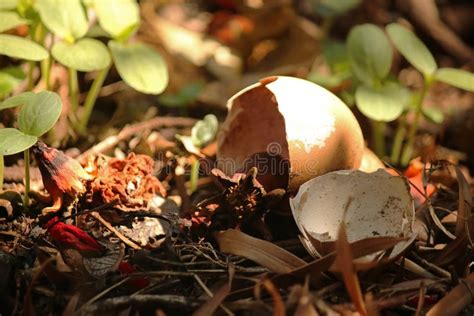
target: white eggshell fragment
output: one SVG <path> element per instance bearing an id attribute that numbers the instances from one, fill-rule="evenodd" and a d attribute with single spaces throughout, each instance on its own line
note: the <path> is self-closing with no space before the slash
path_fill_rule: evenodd
<path id="1" fill-rule="evenodd" d="M 312 254 L 325 255 L 320 243 L 333 242 L 337 239 L 338 231 L 342 222 L 345 224 L 348 241 L 353 242 L 372 237 L 386 236 L 399 237 L 405 237 L 412 240 L 399 243 L 390 254 L 390 258 L 397 256 L 413 241 L 414 206 L 408 183 L 405 178 L 391 175 L 382 169 L 372 173 L 367 173 L 357 170 L 343 170 L 328 173 L 310 180 L 303 184 L 295 197 L 290 199 L 290 205 L 295 219 L 307 247 Z"/>
<path id="2" fill-rule="evenodd" d="M 331 171 L 345 169 L 357 169 L 361 162 L 364 145 L 361 129 L 356 119 L 348 107 L 337 97 L 329 91 L 309 81 L 293 77 L 277 76 L 264 79 L 234 95 L 227 103 L 228 115 L 218 135 L 218 167 L 229 175 L 246 169 L 249 158 L 258 156 L 259 163 L 277 156 L 289 163 L 285 180 L 291 192 L 296 192 L 301 184 L 314 177 Z M 271 165 L 266 172 L 272 176 L 281 176 L 285 169 L 281 168 L 280 159 L 277 164 Z M 263 185 L 268 189 L 267 185 L 264 181 Z"/>

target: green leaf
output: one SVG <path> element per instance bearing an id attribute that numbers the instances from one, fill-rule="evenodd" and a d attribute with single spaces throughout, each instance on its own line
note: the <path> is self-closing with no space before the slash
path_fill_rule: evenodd
<path id="1" fill-rule="evenodd" d="M 4 156 L 8 155 L 12 155 L 23 151 L 29 148 L 37 142 L 37 136 L 26 135 L 20 131 L 14 128 L 5 128 L 0 130 L 0 155 Z"/>
<path id="2" fill-rule="evenodd" d="M 214 139 L 216 135 L 218 128 L 218 120 L 216 116 L 212 114 L 207 114 L 203 119 L 199 121 L 193 126 L 191 134 L 191 138 L 194 145 L 198 147 L 202 147 Z"/>
<path id="3" fill-rule="evenodd" d="M 343 14 L 359 5 L 362 0 L 318 0 L 314 6 L 314 9 L 316 13 L 324 17 L 330 17 L 339 15 Z"/>
<path id="4" fill-rule="evenodd" d="M 35 97 L 37 95 L 33 92 L 25 92 L 18 95 L 10 97 L 0 104 L 0 110 L 8 108 L 11 108 L 26 104 L 30 102 L 30 104 Z"/>
<path id="5" fill-rule="evenodd" d="M 170 94 L 164 94 L 159 96 L 159 100 L 161 105 L 168 107 L 184 107 L 188 105 L 194 101 L 205 86 L 202 82 L 196 82 L 185 85 L 178 93 Z"/>
<path id="6" fill-rule="evenodd" d="M 100 38 L 98 37 L 110 38 L 110 36 L 100 25 L 96 24 L 95 24 L 91 26 L 86 34 L 86 37 L 91 38 Z"/>
<path id="7" fill-rule="evenodd" d="M 307 79 L 317 84 L 327 88 L 332 88 L 340 86 L 343 82 L 351 77 L 351 73 L 344 72 L 332 74 L 333 75 L 325 75 L 314 72 L 310 72 Z"/>
<path id="8" fill-rule="evenodd" d="M 443 123 L 444 119 L 444 113 L 440 110 L 436 108 L 430 107 L 423 107 L 422 110 L 423 116 L 429 120 L 430 121 L 436 124 L 440 124 Z"/>
<path id="9" fill-rule="evenodd" d="M 440 68 L 435 74 L 435 79 L 442 82 L 449 84 L 455 87 L 469 91 L 474 91 L 474 73 L 470 72 L 460 69 L 448 68 Z"/>
<path id="10" fill-rule="evenodd" d="M 20 94 L 10 97 L 1 103 L 0 104 L 0 110 L 17 107 L 18 106 L 27 104 L 28 102 L 32 102 L 32 101 L 36 94 L 33 92 L 24 92 Z"/>
<path id="11" fill-rule="evenodd" d="M 42 21 L 50 31 L 54 33 L 57 36 L 71 42 L 84 36 L 88 29 L 88 25 L 84 10 L 81 4 L 80 0 L 36 0 L 35 7 L 39 13 Z"/>
<path id="12" fill-rule="evenodd" d="M 112 56 L 117 69 L 123 80 L 130 86 L 140 92 L 151 94 L 159 94 L 165 89 L 168 83 L 168 74 L 165 62 L 161 56 L 152 49 L 140 43 L 124 44 L 114 41 L 109 41 L 108 45 L 111 50 Z"/>
<path id="13" fill-rule="evenodd" d="M 46 59 L 49 55 L 47 51 L 40 45 L 28 39 L 16 36 L 4 34 L 0 34 L 0 55 L 5 55 L 10 57 L 15 58 L 34 61 L 40 61 Z"/>
<path id="14" fill-rule="evenodd" d="M 111 58 L 107 47 L 101 42 L 97 40 L 88 38 L 85 38 L 71 44 L 64 42 L 59 42 L 54 45 L 52 49 L 52 54 L 54 58 L 67 67 L 86 72 L 94 71 L 103 69 L 109 66 L 111 62 Z"/>
<path id="15" fill-rule="evenodd" d="M 373 83 L 385 78 L 388 74 L 392 63 L 393 53 L 388 39 L 382 30 L 378 27 L 372 24 L 364 24 L 354 27 L 350 32 L 347 41 L 347 47 L 353 72 L 360 80 L 371 86 Z"/>
<path id="16" fill-rule="evenodd" d="M 140 17 L 138 3 L 134 0 L 94 0 L 94 5 L 100 26 L 114 38 L 116 39 L 124 37 L 124 33 L 129 33 L 128 36 L 131 35 L 130 31 L 139 24 Z"/>
<path id="17" fill-rule="evenodd" d="M 16 12 L 8 11 L 1 11 L 0 14 L 1 17 L 0 22 L 0 32 L 5 32 L 3 31 L 9 30 L 21 25 L 28 24 L 29 24 L 29 21 L 20 17 Z"/>
<path id="18" fill-rule="evenodd" d="M 61 112 L 61 99 L 56 93 L 48 91 L 42 91 L 30 99 L 21 109 L 18 120 L 18 126 L 20 130 L 26 134 L 36 136 L 38 137 L 42 135 L 52 128 L 57 121 Z"/>
<path id="19" fill-rule="evenodd" d="M 402 26 L 396 23 L 392 23 L 385 28 L 394 45 L 407 60 L 412 65 L 426 76 L 430 76 L 437 70 L 437 65 L 433 56 L 424 44 L 414 33 Z"/>
<path id="20" fill-rule="evenodd" d="M 398 84 L 393 82 L 389 82 L 382 87 L 377 89 L 366 86 L 359 86 L 356 91 L 355 96 L 356 103 L 358 108 L 364 115 L 373 120 L 386 122 L 395 120 L 401 115 L 405 108 L 410 96 L 408 91 L 403 87 Z"/>
<path id="21" fill-rule="evenodd" d="M 23 72 L 20 67 L 11 67 L 0 70 L 0 98 L 3 98 L 10 93 L 24 80 L 25 76 Z M 1 103 L 0 108 L 1 110 Z"/>
<path id="22" fill-rule="evenodd" d="M 350 71 L 350 67 L 351 67 L 349 58 L 347 50 L 345 43 L 331 39 L 324 39 L 321 44 L 322 52 L 326 62 L 328 63 L 333 73 Z"/>
<path id="23" fill-rule="evenodd" d="M 18 0 L 1 0 L 0 3 L 0 10 L 6 10 L 15 9 L 17 5 Z"/>

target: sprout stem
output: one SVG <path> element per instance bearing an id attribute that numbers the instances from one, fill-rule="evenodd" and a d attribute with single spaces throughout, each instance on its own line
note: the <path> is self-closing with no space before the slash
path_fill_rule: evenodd
<path id="1" fill-rule="evenodd" d="M 197 190 L 199 174 L 199 160 L 197 159 L 193 159 L 193 161 L 191 165 L 190 186 L 190 190 L 189 194 L 191 194 Z"/>
<path id="2" fill-rule="evenodd" d="M 41 71 L 42 79 L 45 83 L 46 90 L 50 90 L 50 70 L 51 58 L 49 57 L 41 61 L 40 65 L 41 67 Z"/>
<path id="3" fill-rule="evenodd" d="M 384 135 L 385 129 L 385 122 L 371 120 L 372 129 L 372 133 L 373 147 L 376 154 L 379 158 L 383 158 L 385 154 L 385 139 Z"/>
<path id="4" fill-rule="evenodd" d="M 45 84 L 46 90 L 50 90 L 50 73 L 52 61 L 51 56 L 51 51 L 50 47 L 46 47 L 47 48 L 49 53 L 48 57 L 40 62 L 41 74 L 42 79 Z M 40 21 L 37 26 L 35 38 L 38 43 L 44 46 L 46 46 L 45 43 L 46 33 L 45 26 Z"/>
<path id="5" fill-rule="evenodd" d="M 0 155 L 0 192 L 1 192 L 3 188 L 4 172 L 4 159 L 3 155 Z"/>
<path id="6" fill-rule="evenodd" d="M 399 119 L 399 123 L 395 134 L 393 143 L 392 148 L 391 159 L 391 163 L 395 165 L 398 165 L 400 160 L 400 155 L 404 138 L 405 138 L 406 132 L 406 115 L 405 115 Z"/>
<path id="7" fill-rule="evenodd" d="M 35 62 L 33 61 L 29 61 L 28 64 L 29 65 L 28 70 L 28 81 L 27 90 L 30 91 L 33 89 L 34 82 L 33 81 L 33 74 L 35 66 Z"/>
<path id="8" fill-rule="evenodd" d="M 29 170 L 30 164 L 30 156 L 29 149 L 25 149 L 27 150 L 24 150 L 24 156 L 25 176 L 25 185 L 24 200 L 24 204 L 27 208 L 29 206 L 29 202 L 30 182 L 30 168 Z"/>
<path id="9" fill-rule="evenodd" d="M 78 108 L 78 86 L 77 71 L 74 69 L 70 68 L 68 69 L 69 73 L 69 90 L 71 105 L 72 111 L 76 112 Z"/>
<path id="10" fill-rule="evenodd" d="M 425 76 L 424 81 L 423 88 L 419 96 L 415 105 L 415 116 L 413 122 L 409 128 L 407 141 L 403 150 L 401 158 L 401 162 L 402 166 L 406 166 L 410 161 L 413 151 L 416 133 L 418 128 L 419 121 L 422 113 L 422 108 L 423 102 L 428 90 L 432 83 L 431 78 Z"/>
<path id="11" fill-rule="evenodd" d="M 101 88 L 104 82 L 110 68 L 109 66 L 101 70 L 100 70 L 93 82 L 89 92 L 88 92 L 84 106 L 82 115 L 78 127 L 78 131 L 82 132 L 86 131 L 89 119 Z"/>

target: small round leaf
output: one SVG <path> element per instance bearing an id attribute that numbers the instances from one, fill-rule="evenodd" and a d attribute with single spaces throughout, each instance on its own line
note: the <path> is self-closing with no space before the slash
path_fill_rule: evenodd
<path id="1" fill-rule="evenodd" d="M 357 107 L 364 115 L 373 120 L 387 122 L 397 119 L 403 112 L 409 99 L 409 92 L 404 88 L 398 84 L 391 82 L 378 89 L 373 88 L 366 86 L 359 86 L 356 91 L 355 96 Z"/>
<path id="2" fill-rule="evenodd" d="M 18 0 L 4 0 L 0 1 L 0 10 L 7 10 L 14 9 L 18 6 L 17 5 Z"/>
<path id="3" fill-rule="evenodd" d="M 378 27 L 372 24 L 362 24 L 353 28 L 349 34 L 347 41 L 347 48 L 352 69 L 354 73 L 360 80 L 369 85 L 376 81 L 383 79 L 388 75 L 392 63 L 393 53 L 388 39 L 382 30 Z"/>
<path id="4" fill-rule="evenodd" d="M 19 94 L 20 95 L 13 96 L 5 100 L 4 102 L 0 103 L 0 110 L 8 108 L 11 108 L 26 104 L 30 102 L 35 98 L 36 94 L 33 92 L 26 92 Z"/>
<path id="5" fill-rule="evenodd" d="M 444 113 L 440 110 L 436 108 L 432 107 L 423 107 L 422 109 L 422 113 L 424 117 L 428 119 L 430 121 L 436 124 L 442 124 L 444 120 Z"/>
<path id="6" fill-rule="evenodd" d="M 40 45 L 28 39 L 16 36 L 5 34 L 0 34 L 0 55 L 5 55 L 10 57 L 15 58 L 33 61 L 40 61 L 46 59 L 49 55 L 46 49 L 45 49 Z"/>
<path id="7" fill-rule="evenodd" d="M 394 45 L 407 60 L 412 65 L 426 76 L 430 76 L 437 70 L 437 65 L 433 56 L 424 44 L 414 33 L 402 26 L 396 23 L 392 23 L 385 28 Z"/>
<path id="8" fill-rule="evenodd" d="M 5 98 L 9 94 L 23 81 L 25 77 L 24 73 L 20 67 L 8 67 L 0 70 L 0 99 Z M 2 109 L 2 105 L 0 102 L 0 109 Z"/>
<path id="9" fill-rule="evenodd" d="M 109 47 L 111 51 L 114 62 L 120 75 L 125 82 L 133 88 L 143 93 L 154 94 L 159 94 L 165 89 L 168 83 L 168 73 L 166 64 L 162 57 L 152 49 L 140 43 L 128 44 L 124 44 L 114 41 L 109 41 Z"/>
<path id="10" fill-rule="evenodd" d="M 131 35 L 130 30 L 135 28 L 139 23 L 140 18 L 139 13 L 139 8 L 137 2 L 134 0 L 94 0 L 94 8 L 95 8 L 100 26 L 114 38 L 116 39 L 123 37 L 124 33 L 130 33 L 127 35 Z"/>
<path id="11" fill-rule="evenodd" d="M 29 135 L 33 135 L 38 137 L 42 135 L 52 128 L 57 121 L 61 112 L 61 99 L 56 93 L 48 91 L 42 91 L 29 100 L 21 109 L 18 120 L 18 126 L 21 131 Z"/>
<path id="12" fill-rule="evenodd" d="M 435 74 L 435 79 L 442 82 L 446 83 L 458 88 L 474 92 L 474 73 L 469 72 L 461 69 L 449 68 L 440 68 Z"/>
<path id="13" fill-rule="evenodd" d="M 208 114 L 201 120 L 196 123 L 192 129 L 191 139 L 194 145 L 198 147 L 201 147 L 205 145 L 215 138 L 218 128 L 218 120 L 216 116 L 212 114 Z"/>
<path id="14" fill-rule="evenodd" d="M 39 13 L 42 21 L 51 32 L 52 32 L 57 36 L 72 42 L 76 39 L 83 37 L 86 33 L 88 29 L 88 23 L 80 0 L 36 0 L 35 7 Z"/>
<path id="15" fill-rule="evenodd" d="M 324 17 L 331 17 L 341 15 L 353 9 L 358 6 L 361 2 L 361 0 L 320 0 L 314 2 L 314 9 L 317 14 Z"/>
<path id="16" fill-rule="evenodd" d="M 14 128 L 5 128 L 0 130 L 0 155 L 4 156 L 8 155 L 12 155 L 23 151 L 29 148 L 38 141 L 36 136 L 27 135 L 18 130 Z"/>
<path id="17" fill-rule="evenodd" d="M 3 31 L 9 30 L 21 25 L 28 24 L 29 24 L 29 21 L 20 17 L 16 12 L 8 11 L 2 11 L 3 12 L 0 12 L 1 16 L 0 23 L 0 32 L 5 32 Z"/>
<path id="18" fill-rule="evenodd" d="M 67 67 L 86 72 L 94 71 L 103 69 L 110 65 L 111 59 L 108 49 L 103 43 L 97 40 L 88 38 L 84 38 L 74 43 L 59 42 L 54 45 L 52 49 L 52 54 L 54 58 Z"/>

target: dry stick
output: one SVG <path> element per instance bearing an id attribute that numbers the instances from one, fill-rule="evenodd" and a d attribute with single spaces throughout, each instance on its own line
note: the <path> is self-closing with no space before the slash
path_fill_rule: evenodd
<path id="1" fill-rule="evenodd" d="M 474 285 L 474 273 L 471 273 L 467 278 L 463 280 L 437 303 L 429 310 L 426 316 L 456 315 L 458 315 L 462 310 L 465 307 L 473 301 L 473 297 L 474 295 L 473 291 Z"/>
<path id="2" fill-rule="evenodd" d="M 108 222 L 102 217 L 101 217 L 99 213 L 95 212 L 91 212 L 90 215 L 92 216 L 113 233 L 123 242 L 129 246 L 136 250 L 138 250 L 142 249 L 142 248 L 130 240 L 117 230 Z"/>
<path id="3" fill-rule="evenodd" d="M 204 291 L 210 298 L 212 298 L 214 297 L 214 293 L 209 289 L 197 274 L 194 274 L 194 278 L 196 281 Z M 225 305 L 221 303 L 219 306 L 227 315 L 234 315 Z"/>
<path id="4" fill-rule="evenodd" d="M 102 153 L 109 151 L 121 141 L 127 139 L 144 130 L 149 129 L 154 129 L 162 127 L 169 127 L 173 126 L 180 127 L 187 127 L 192 126 L 196 123 L 195 119 L 183 117 L 155 117 L 155 118 L 142 122 L 127 126 L 117 135 L 112 136 L 108 137 L 88 150 L 84 152 L 76 158 L 81 161 L 87 156 L 91 154 L 95 154 Z"/>
<path id="5" fill-rule="evenodd" d="M 87 314 L 95 314 L 99 311 L 103 311 L 121 308 L 131 306 L 142 306 L 145 304 L 157 304 L 169 307 L 175 307 L 190 310 L 197 308 L 202 304 L 202 300 L 194 299 L 188 297 L 175 295 L 161 295 L 143 294 L 145 295 L 127 296 L 108 298 L 84 307 L 84 312 Z"/>

